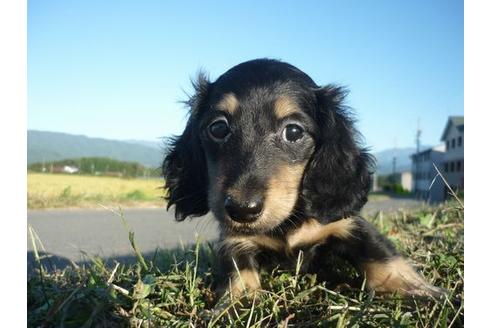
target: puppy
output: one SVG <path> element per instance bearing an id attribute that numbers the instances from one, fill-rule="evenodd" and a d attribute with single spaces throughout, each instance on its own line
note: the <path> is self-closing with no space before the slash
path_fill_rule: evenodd
<path id="1" fill-rule="evenodd" d="M 220 262 L 218 272 L 224 277 L 218 280 L 216 291 L 219 296 L 228 291 L 235 295 L 260 289 L 260 267 L 265 264 L 295 262 L 300 250 L 305 254 L 304 264 L 322 270 L 320 258 L 330 255 L 336 255 L 352 263 L 367 278 L 367 287 L 380 292 L 397 292 L 404 295 L 441 296 L 442 290 L 427 283 L 398 253 L 392 243 L 359 215 L 360 210 L 366 202 L 371 180 L 373 158 L 360 145 L 358 133 L 348 109 L 342 104 L 347 91 L 336 85 L 319 86 L 307 75 L 292 65 L 277 60 L 257 59 L 234 66 L 212 83 L 201 73 L 194 85 L 195 93 L 187 103 L 190 109 L 189 119 L 182 135 L 171 139 L 169 150 L 163 164 L 168 207 L 175 205 L 175 218 L 180 222 L 188 217 L 201 216 L 211 211 L 219 223 L 221 232 L 218 247 Z"/>

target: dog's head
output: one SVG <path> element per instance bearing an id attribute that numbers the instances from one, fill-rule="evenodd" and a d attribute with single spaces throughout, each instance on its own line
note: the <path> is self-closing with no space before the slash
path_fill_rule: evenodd
<path id="1" fill-rule="evenodd" d="M 211 210 L 225 229 L 245 233 L 266 232 L 293 218 L 314 217 L 324 221 L 357 213 L 367 200 L 370 181 L 371 156 L 358 145 L 358 134 L 353 125 L 353 121 L 343 103 L 345 92 L 343 88 L 331 85 L 318 87 L 309 76 L 289 64 L 274 60 L 261 59 L 243 63 L 232 68 L 212 83 L 201 73 L 194 85 L 196 93 L 189 99 L 190 116 L 183 134 L 172 139 L 169 150 L 163 164 L 163 173 L 166 180 L 168 207 L 174 205 L 177 220 L 182 220 L 189 216 L 201 216 Z"/>

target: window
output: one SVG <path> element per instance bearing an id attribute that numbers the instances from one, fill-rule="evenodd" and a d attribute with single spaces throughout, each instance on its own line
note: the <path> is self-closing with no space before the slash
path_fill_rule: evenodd
<path id="1" fill-rule="evenodd" d="M 454 148 L 455 148 L 455 139 L 453 138 L 451 142 L 451 147 Z"/>
<path id="2" fill-rule="evenodd" d="M 459 172 L 461 171 L 461 161 L 457 161 L 456 164 L 456 171 Z"/>
<path id="3" fill-rule="evenodd" d="M 460 147 L 462 146 L 462 137 L 460 137 L 462 136 L 458 137 L 457 146 Z"/>
<path id="4" fill-rule="evenodd" d="M 454 172 L 454 163 L 455 165 L 454 161 L 451 161 L 450 164 L 450 172 Z"/>
<path id="5" fill-rule="evenodd" d="M 449 167 L 447 162 L 445 162 L 444 165 L 444 171 L 447 172 L 448 172 Z"/>
<path id="6" fill-rule="evenodd" d="M 449 140 L 447 140 L 446 143 L 446 151 L 449 150 L 450 146 L 449 148 Z"/>

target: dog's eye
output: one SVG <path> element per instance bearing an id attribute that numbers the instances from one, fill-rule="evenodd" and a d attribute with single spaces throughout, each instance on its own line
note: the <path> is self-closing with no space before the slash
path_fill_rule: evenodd
<path id="1" fill-rule="evenodd" d="M 288 142 L 292 143 L 297 141 L 303 137 L 304 131 L 302 127 L 296 124 L 288 124 L 284 129 L 282 135 L 283 139 Z"/>
<path id="2" fill-rule="evenodd" d="M 230 129 L 228 123 L 223 119 L 221 119 L 216 121 L 209 125 L 208 130 L 209 134 L 214 140 L 221 141 L 226 138 L 229 134 L 230 133 Z"/>

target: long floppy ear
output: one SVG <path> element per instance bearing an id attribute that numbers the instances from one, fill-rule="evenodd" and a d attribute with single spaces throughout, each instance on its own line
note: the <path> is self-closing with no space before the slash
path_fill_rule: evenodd
<path id="1" fill-rule="evenodd" d="M 208 91 L 210 84 L 204 73 L 199 72 L 197 80 L 193 84 L 196 93 L 189 100 L 185 102 L 190 108 L 189 117 L 186 127 L 182 135 L 170 138 L 168 147 L 168 151 L 163 163 L 162 168 L 163 175 L 165 179 L 165 187 L 167 191 L 165 198 L 168 202 L 167 209 L 175 204 L 175 216 L 176 220 L 181 221 L 190 216 L 198 216 L 205 215 L 209 210 L 207 199 L 208 178 L 205 157 L 201 146 L 199 137 L 198 120 L 202 109 L 207 100 Z"/>
<path id="2" fill-rule="evenodd" d="M 315 90 L 317 102 L 316 118 L 319 128 L 319 136 L 315 151 L 305 171 L 302 188 L 303 200 L 306 214 L 327 221 L 345 216 L 357 214 L 366 202 L 371 183 L 371 177 L 374 160 L 367 150 L 359 146 L 359 134 L 354 127 L 354 121 L 351 117 L 348 109 L 342 104 L 347 93 L 342 87 L 329 85 Z"/>

